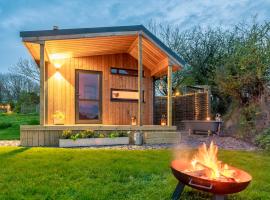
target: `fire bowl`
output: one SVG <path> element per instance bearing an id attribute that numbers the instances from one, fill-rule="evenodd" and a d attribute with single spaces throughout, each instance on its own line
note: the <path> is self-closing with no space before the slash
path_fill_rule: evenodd
<path id="1" fill-rule="evenodd" d="M 243 190 L 248 186 L 252 179 L 251 175 L 244 171 L 230 166 L 230 170 L 231 169 L 235 170 L 236 174 L 235 177 L 238 181 L 231 181 L 213 180 L 204 178 L 197 176 L 192 175 L 185 172 L 189 167 L 191 165 L 187 162 L 183 162 L 178 160 L 174 160 L 171 162 L 171 166 L 172 172 L 178 181 L 185 185 L 187 185 L 193 188 L 207 192 L 208 192 L 219 195 L 225 195 L 239 192 Z"/>

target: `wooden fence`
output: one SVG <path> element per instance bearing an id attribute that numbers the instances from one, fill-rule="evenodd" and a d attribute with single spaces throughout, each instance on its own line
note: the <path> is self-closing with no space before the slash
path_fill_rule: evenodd
<path id="1" fill-rule="evenodd" d="M 22 104 L 21 107 L 20 112 L 25 114 L 30 113 L 39 113 L 39 104 L 34 104 L 28 105 L 26 104 Z"/>
<path id="2" fill-rule="evenodd" d="M 209 96 L 208 92 L 205 92 L 201 93 L 197 93 L 180 96 L 177 96 L 173 97 L 172 101 L 173 107 L 173 125 L 177 126 L 179 130 L 182 127 L 181 122 L 183 120 L 206 120 L 208 116 L 209 118 L 210 116 L 210 109 Z M 154 107 L 154 124 L 160 124 L 162 116 L 167 114 L 167 97 L 156 96 L 155 98 Z"/>

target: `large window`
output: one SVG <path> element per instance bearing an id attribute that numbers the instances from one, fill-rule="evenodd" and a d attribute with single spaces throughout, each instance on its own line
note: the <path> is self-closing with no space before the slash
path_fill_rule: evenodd
<path id="1" fill-rule="evenodd" d="M 139 97 L 138 90 L 119 89 L 111 89 L 111 100 L 114 101 L 131 101 L 138 102 Z M 144 101 L 144 92 L 143 90 L 143 103 Z"/>

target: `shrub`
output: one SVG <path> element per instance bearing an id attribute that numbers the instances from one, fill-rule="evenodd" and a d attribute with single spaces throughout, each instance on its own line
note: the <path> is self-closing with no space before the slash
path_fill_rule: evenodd
<path id="1" fill-rule="evenodd" d="M 270 149 L 270 128 L 267 129 L 261 134 L 257 136 L 255 141 L 256 145 L 257 145 L 261 148 L 269 151 Z"/>
<path id="2" fill-rule="evenodd" d="M 1 122 L 0 125 L 0 129 L 4 129 L 8 128 L 12 126 L 12 124 L 7 122 Z"/>
<path id="3" fill-rule="evenodd" d="M 120 137 L 127 137 L 128 135 L 129 134 L 125 131 L 112 131 L 108 136 L 109 138 Z"/>
<path id="4" fill-rule="evenodd" d="M 74 141 L 79 138 L 81 138 L 81 134 L 80 133 L 76 133 L 76 134 L 71 135 L 70 139 L 74 140 Z"/>
<path id="5" fill-rule="evenodd" d="M 92 130 L 83 130 L 85 131 L 81 131 L 79 134 L 79 137 L 82 138 L 94 138 L 95 134 Z"/>
<path id="6" fill-rule="evenodd" d="M 39 125 L 40 124 L 39 120 L 35 119 L 33 119 L 29 121 L 28 124 L 29 125 Z"/>
<path id="7" fill-rule="evenodd" d="M 98 138 L 105 138 L 105 134 L 101 133 L 100 133 Z"/>
<path id="8" fill-rule="evenodd" d="M 70 139 L 72 135 L 72 131 L 70 130 L 64 130 L 62 134 L 62 137 L 65 139 Z"/>

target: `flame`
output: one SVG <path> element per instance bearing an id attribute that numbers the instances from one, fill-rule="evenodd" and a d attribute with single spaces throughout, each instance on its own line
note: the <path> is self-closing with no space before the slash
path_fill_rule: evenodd
<path id="1" fill-rule="evenodd" d="M 237 181 L 237 179 L 235 179 L 235 170 L 231 169 L 227 164 L 223 164 L 222 162 L 218 160 L 218 147 L 212 141 L 208 149 L 207 146 L 204 142 L 198 149 L 198 152 L 196 153 L 191 161 L 191 165 L 190 169 L 187 170 L 190 172 L 200 172 L 204 177 L 209 179 L 214 180 L 224 179 Z"/>

